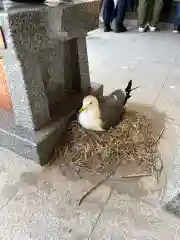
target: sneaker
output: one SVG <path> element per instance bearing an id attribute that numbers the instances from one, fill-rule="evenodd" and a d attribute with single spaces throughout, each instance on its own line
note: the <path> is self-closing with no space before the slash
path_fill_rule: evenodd
<path id="1" fill-rule="evenodd" d="M 157 26 L 153 26 L 149 25 L 149 28 L 150 32 L 155 32 L 157 28 L 155 27 Z"/>
<path id="2" fill-rule="evenodd" d="M 180 32 L 177 30 L 173 30 L 173 34 L 174 33 L 178 34 Z"/>
<path id="3" fill-rule="evenodd" d="M 126 32 L 127 30 L 127 28 L 122 24 L 116 24 L 115 32 L 118 33 Z"/>
<path id="4" fill-rule="evenodd" d="M 145 26 L 139 26 L 138 29 L 139 32 L 141 33 L 145 32 L 146 28 Z"/>
<path id="5" fill-rule="evenodd" d="M 110 25 L 111 24 L 104 24 L 104 32 L 108 32 L 112 31 L 112 29 Z"/>
<path id="6" fill-rule="evenodd" d="M 99 22 L 102 23 L 103 23 L 103 17 L 101 15 L 99 18 Z"/>
<path id="7" fill-rule="evenodd" d="M 174 28 L 173 33 L 177 33 L 176 34 L 180 33 L 176 28 L 175 30 Z"/>

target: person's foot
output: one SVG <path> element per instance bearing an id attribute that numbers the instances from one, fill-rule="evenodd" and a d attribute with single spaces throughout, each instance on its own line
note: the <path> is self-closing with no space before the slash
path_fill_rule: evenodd
<path id="1" fill-rule="evenodd" d="M 173 32 L 177 34 L 180 33 L 180 26 L 176 26 L 175 24 Z"/>
<path id="2" fill-rule="evenodd" d="M 176 34 L 180 33 L 176 28 L 175 30 L 174 28 L 173 33 L 177 33 Z"/>
<path id="3" fill-rule="evenodd" d="M 104 24 L 104 32 L 108 32 L 112 31 L 111 25 L 109 24 Z"/>
<path id="4" fill-rule="evenodd" d="M 148 26 L 150 31 L 151 32 L 155 32 L 157 30 L 156 26 L 152 26 L 150 25 Z"/>
<path id="5" fill-rule="evenodd" d="M 145 32 L 146 28 L 146 26 L 139 26 L 138 29 L 139 32 L 141 33 Z"/>
<path id="6" fill-rule="evenodd" d="M 119 24 L 116 24 L 115 32 L 118 33 L 126 32 L 127 30 L 127 29 L 123 24 L 123 23 Z"/>
<path id="7" fill-rule="evenodd" d="M 99 22 L 102 23 L 103 23 L 103 17 L 101 15 L 99 18 Z"/>

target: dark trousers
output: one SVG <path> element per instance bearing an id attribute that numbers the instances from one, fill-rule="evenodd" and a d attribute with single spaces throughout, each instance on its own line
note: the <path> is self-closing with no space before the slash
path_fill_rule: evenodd
<path id="1" fill-rule="evenodd" d="M 177 2 L 176 5 L 176 16 L 174 24 L 174 29 L 180 31 L 180 2 Z"/>
<path id="2" fill-rule="evenodd" d="M 116 23 L 119 24 L 123 23 L 125 16 L 127 5 L 127 0 L 118 0 L 117 3 L 116 8 L 113 0 L 104 0 L 103 7 L 103 16 L 104 24 L 107 25 L 111 23 L 114 18 L 116 19 Z"/>

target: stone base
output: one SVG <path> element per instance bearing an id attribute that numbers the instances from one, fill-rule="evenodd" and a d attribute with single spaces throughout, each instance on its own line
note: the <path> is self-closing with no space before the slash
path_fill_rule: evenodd
<path id="1" fill-rule="evenodd" d="M 54 121 L 49 124 L 40 130 L 36 131 L 30 130 L 16 125 L 12 114 L 6 112 L 2 110 L 0 112 L 0 146 L 4 147 L 28 159 L 30 159 L 41 165 L 45 165 L 51 160 L 55 147 L 60 144 L 60 140 L 63 134 L 67 129 L 68 124 L 76 115 L 77 111 L 80 106 L 80 103 L 82 99 L 82 96 L 75 94 L 77 95 L 72 96 L 71 101 L 69 97 L 67 103 L 66 100 L 63 104 L 59 104 L 56 108 L 57 108 L 56 114 L 54 114 Z M 92 84 L 92 89 L 91 87 L 90 93 L 97 96 L 103 94 L 103 86 L 99 84 Z M 66 106 L 65 111 L 57 111 L 63 108 L 63 105 Z M 57 112 L 60 112 L 59 118 L 58 116 Z"/>

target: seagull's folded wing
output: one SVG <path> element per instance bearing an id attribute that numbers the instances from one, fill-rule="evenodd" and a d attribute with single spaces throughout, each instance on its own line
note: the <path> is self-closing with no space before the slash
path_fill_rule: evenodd
<path id="1" fill-rule="evenodd" d="M 106 96 L 108 97 L 104 97 L 99 100 L 99 106 L 101 114 L 102 126 L 103 129 L 108 129 L 117 125 L 120 121 L 123 115 L 124 111 L 124 105 L 120 102 L 116 100 L 111 96 Z"/>

